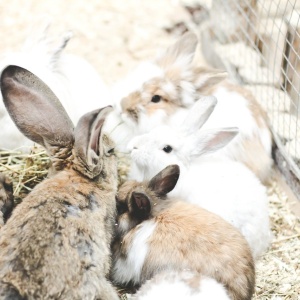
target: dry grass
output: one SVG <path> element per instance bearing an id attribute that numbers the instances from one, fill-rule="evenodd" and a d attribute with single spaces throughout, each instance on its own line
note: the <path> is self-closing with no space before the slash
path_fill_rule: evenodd
<path id="1" fill-rule="evenodd" d="M 290 209 L 287 196 L 279 187 L 274 178 L 271 185 L 268 189 L 268 193 L 271 225 L 274 236 L 272 244 L 269 250 L 257 263 L 257 275 L 256 292 L 254 299 L 266 300 L 272 299 L 276 300 L 290 299 L 294 300 L 299 299 L 300 283 L 300 218 L 293 213 Z M 29 154 L 23 154 L 19 151 L 0 151 L 0 172 L 4 172 L 13 179 L 14 187 L 14 194 L 18 202 L 39 182 L 46 176 L 50 163 L 49 159 L 45 151 L 38 147 L 34 147 Z M 120 181 L 124 180 L 128 171 L 128 160 L 123 156 L 119 156 L 119 177 Z M 122 299 L 127 299 L 126 293 L 124 294 Z M 120 290 L 122 294 L 126 290 Z"/>

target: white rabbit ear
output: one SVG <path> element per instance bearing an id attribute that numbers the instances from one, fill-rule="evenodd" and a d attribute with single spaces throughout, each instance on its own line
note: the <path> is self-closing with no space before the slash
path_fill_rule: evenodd
<path id="1" fill-rule="evenodd" d="M 237 135 L 239 131 L 237 127 L 228 127 L 230 128 L 211 129 L 203 131 L 199 131 L 187 137 L 186 143 L 184 147 L 184 150 L 188 155 L 196 157 L 206 154 L 210 154 L 224 147 Z"/>
<path id="2" fill-rule="evenodd" d="M 175 64 L 178 63 L 182 65 L 187 65 L 191 64 L 194 58 L 198 42 L 198 39 L 195 33 L 189 32 L 183 35 L 177 42 L 168 48 L 162 55 L 158 57 L 156 61 L 161 67 L 166 68 Z"/>
<path id="3" fill-rule="evenodd" d="M 182 125 L 182 130 L 185 134 L 189 135 L 193 133 L 197 130 L 201 128 L 210 116 L 213 111 L 214 111 L 215 107 L 217 104 L 217 98 L 213 96 L 206 96 L 208 97 L 203 97 L 196 101 L 194 105 L 189 109 L 189 112 Z"/>
<path id="4" fill-rule="evenodd" d="M 198 76 L 196 77 L 198 78 L 195 84 L 196 88 L 202 92 L 203 91 L 214 86 L 228 77 L 228 73 L 222 70 L 214 69 L 202 68 L 198 68 L 198 69 L 194 71 L 197 72 Z"/>
<path id="5" fill-rule="evenodd" d="M 156 195 L 163 197 L 164 196 L 175 188 L 176 185 L 179 177 L 180 171 L 179 166 L 177 165 L 169 165 L 161 171 L 151 179 L 148 185 L 149 188 L 156 193 Z"/>
<path id="6" fill-rule="evenodd" d="M 62 105 L 55 95 L 45 83 L 32 73 L 27 70 L 17 66 L 9 66 L 3 70 L 1 77 L 1 90 L 5 106 L 16 125 L 23 134 L 33 141 L 43 146 L 47 149 L 49 155 L 53 156 L 59 148 L 63 148 L 72 149 L 74 139 L 73 134 L 73 125 Z"/>
<path id="7" fill-rule="evenodd" d="M 102 130 L 104 122 L 106 117 L 112 110 L 112 106 L 107 106 L 107 107 L 90 112 L 81 117 L 75 129 L 75 138 L 74 151 L 77 161 L 77 165 L 74 167 L 91 178 L 93 178 L 98 175 L 99 175 L 102 169 L 103 144 L 102 141 Z"/>

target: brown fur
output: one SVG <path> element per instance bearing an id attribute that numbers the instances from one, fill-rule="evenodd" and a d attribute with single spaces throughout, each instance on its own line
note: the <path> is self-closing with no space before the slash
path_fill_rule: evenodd
<path id="1" fill-rule="evenodd" d="M 4 174 L 0 173 L 0 229 L 4 224 L 4 223 L 8 217 L 9 217 L 14 206 L 14 201 L 13 192 L 12 181 L 7 177 Z"/>
<path id="2" fill-rule="evenodd" d="M 150 199 L 151 209 L 149 216 L 145 221 L 152 219 L 157 224 L 154 232 L 147 241 L 148 250 L 141 273 L 140 284 L 164 270 L 170 270 L 181 271 L 186 270 L 214 278 L 225 286 L 231 298 L 235 300 L 250 299 L 254 291 L 255 279 L 254 263 L 249 245 L 239 231 L 220 217 L 200 207 L 175 199 L 170 198 L 166 199 L 157 197 L 155 191 L 149 187 L 148 182 L 139 183 L 131 181 L 120 188 L 119 195 L 126 197 L 119 200 L 127 203 L 128 211 L 119 216 L 119 224 L 124 223 L 118 237 L 113 244 L 113 257 L 115 262 L 122 257 L 126 258 L 131 247 L 136 232 L 141 226 L 136 224 L 143 224 L 143 220 L 138 221 L 131 202 L 133 192 L 144 193 Z M 128 222 L 127 230 L 125 230 L 124 222 Z"/>
<path id="3" fill-rule="evenodd" d="M 110 108 L 99 109 L 84 115 L 74 130 L 71 122 L 56 97 L 42 81 L 27 70 L 14 66 L 10 66 L 2 72 L 1 85 L 4 101 L 13 119 L 23 133 L 28 135 L 33 141 L 38 142 L 46 148 L 53 163 L 51 177 L 36 186 L 30 194 L 16 208 L 7 222 L 0 230 L 0 299 L 93 299 L 114 300 L 118 299 L 117 293 L 107 279 L 110 267 L 110 244 L 113 232 L 116 206 L 115 197 L 117 190 L 117 164 L 110 139 L 101 133 L 103 122 Z M 23 111 L 23 115 L 18 114 Z"/>

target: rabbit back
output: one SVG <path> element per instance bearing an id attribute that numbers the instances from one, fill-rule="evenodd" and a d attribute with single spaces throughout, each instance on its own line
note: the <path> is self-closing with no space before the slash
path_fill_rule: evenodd
<path id="1" fill-rule="evenodd" d="M 54 178 L 50 178 L 39 184 L 21 204 L 17 206 L 9 220 L 0 232 L 0 248 L 2 254 L 0 260 L 0 286 L 8 283 L 30 299 L 62 298 L 67 299 L 91 299 L 103 294 L 105 290 L 112 289 L 106 279 L 110 264 L 110 252 L 109 245 L 112 235 L 114 221 L 115 205 L 114 201 L 115 193 L 113 189 L 103 192 L 96 185 L 77 175 L 75 171 L 63 171 Z M 107 297 L 102 299 L 112 299 Z"/>
<path id="2" fill-rule="evenodd" d="M 130 283 L 140 284 L 150 279 L 159 272 L 166 270 L 189 270 L 207 276 L 215 278 L 220 283 L 225 285 L 233 299 L 250 299 L 253 292 L 254 276 L 254 265 L 248 244 L 239 232 L 221 218 L 205 210 L 183 202 L 175 202 L 169 207 L 160 212 L 152 219 L 145 221 L 126 234 L 119 245 L 119 249 L 114 253 L 113 276 L 114 280 L 119 283 Z M 119 262 L 127 266 L 122 275 Z M 146 255 L 140 256 L 139 249 L 143 249 Z M 135 273 L 133 278 L 132 273 L 127 271 L 135 269 Z M 240 293 L 239 297 L 235 293 Z"/>

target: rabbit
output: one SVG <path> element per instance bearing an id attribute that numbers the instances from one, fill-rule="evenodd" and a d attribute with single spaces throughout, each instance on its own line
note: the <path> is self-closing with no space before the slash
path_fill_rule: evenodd
<path id="1" fill-rule="evenodd" d="M 151 279 L 146 281 L 135 295 L 129 299 L 136 300 L 167 299 L 180 300 L 184 299 L 187 300 L 230 300 L 224 286 L 216 281 L 215 279 L 203 276 L 186 271 L 179 272 L 173 271 L 167 271 L 158 274 Z"/>
<path id="2" fill-rule="evenodd" d="M 163 271 L 182 271 L 187 270 L 205 276 L 211 277 L 224 286 L 230 298 L 235 300 L 250 299 L 254 289 L 255 278 L 254 261 L 248 244 L 238 230 L 220 217 L 198 206 L 188 203 L 181 198 L 168 196 L 169 192 L 174 188 L 179 177 L 180 169 L 178 165 L 169 165 L 157 174 L 149 181 L 138 182 L 133 180 L 125 182 L 119 189 L 117 199 L 118 213 L 116 231 L 112 246 L 112 278 L 115 283 L 124 285 L 130 283 L 134 285 L 141 285 Z"/>
<path id="3" fill-rule="evenodd" d="M 31 72 L 18 66 L 8 66 L 1 74 L 1 90 L 5 106 L 16 125 L 24 135 L 45 148 L 52 161 L 49 177 L 37 185 L 13 211 L 11 216 L 0 231 L 0 299 L 103 299 L 112 300 L 119 299 L 116 291 L 107 279 L 111 263 L 110 245 L 113 233 L 116 209 L 117 175 L 117 162 L 113 151 L 114 145 L 108 136 L 104 134 L 102 129 L 105 118 L 112 108 L 107 107 L 85 114 L 74 129 L 72 122 L 56 96 L 46 84 Z"/>
<path id="4" fill-rule="evenodd" d="M 46 18 L 44 22 L 36 24 L 32 32 L 27 39 L 23 47 L 16 52 L 7 52 L 0 60 L 0 73 L 7 65 L 17 65 L 27 69 L 35 74 L 47 84 L 60 100 L 75 125 L 78 121 L 80 116 L 86 112 L 111 104 L 110 93 L 108 88 L 92 66 L 85 60 L 78 56 L 64 53 L 64 50 L 72 36 L 72 32 L 68 31 L 62 37 L 50 36 L 48 32 L 50 20 Z M 7 113 L 2 101 L 0 101 L 0 125 L 2 129 L 2 136 L 0 145 L 0 149 L 6 149 L 10 150 L 18 148 L 24 152 L 28 152 L 33 144 L 32 142 L 19 132 Z"/>
<path id="5" fill-rule="evenodd" d="M 0 173 L 0 228 L 2 227 L 10 215 L 14 207 L 13 187 L 12 182 L 5 174 Z"/>
<path id="6" fill-rule="evenodd" d="M 226 72 L 205 67 L 198 66 L 195 56 L 198 44 L 197 36 L 191 32 L 187 32 L 176 43 L 172 45 L 152 62 L 144 62 L 123 80 L 117 83 L 113 89 L 113 99 L 115 107 L 115 122 L 109 128 L 119 148 L 124 150 L 131 139 L 137 135 L 145 133 L 157 125 L 173 125 L 181 122 L 193 105 L 195 101 L 205 96 L 211 95 L 217 97 L 219 102 L 211 118 L 205 125 L 207 129 L 219 127 L 238 127 L 240 132 L 239 136 L 225 150 L 223 154 L 233 160 L 241 162 L 253 171 L 263 183 L 267 183 L 271 173 L 273 162 L 271 155 L 272 145 L 272 137 L 269 127 L 267 116 L 249 91 L 228 81 Z"/>
<path id="7" fill-rule="evenodd" d="M 197 101 L 181 125 L 180 129 L 164 125 L 158 126 L 146 134 L 135 137 L 128 146 L 131 152 L 131 167 L 128 178 L 140 181 L 151 179 L 161 168 L 171 164 L 176 164 L 180 166 L 182 175 L 171 195 L 184 198 L 188 202 L 196 204 L 220 216 L 240 230 L 250 245 L 255 260 L 265 252 L 271 240 L 272 236 L 270 231 L 268 211 L 268 202 L 266 188 L 249 169 L 239 162 L 230 160 L 218 155 L 224 148 L 228 147 L 238 134 L 238 128 L 219 128 L 202 130 L 203 126 L 213 113 L 213 108 L 218 106 L 216 97 L 209 96 Z"/>

